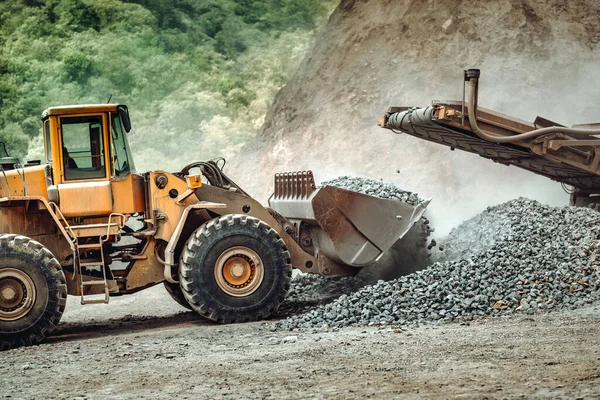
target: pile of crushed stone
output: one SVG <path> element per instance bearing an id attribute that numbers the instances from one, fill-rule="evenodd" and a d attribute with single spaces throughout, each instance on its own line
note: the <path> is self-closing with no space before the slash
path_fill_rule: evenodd
<path id="1" fill-rule="evenodd" d="M 441 262 L 450 261 L 463 258 L 470 259 L 473 255 L 490 248 L 495 244 L 500 237 L 510 235 L 512 232 L 513 228 L 509 220 L 503 217 L 506 211 L 505 204 L 501 204 L 495 206 L 489 207 L 479 214 L 463 222 L 459 225 L 451 230 L 447 236 L 439 241 L 431 255 L 433 262 Z"/>
<path id="2" fill-rule="evenodd" d="M 285 300 L 279 308 L 273 315 L 274 318 L 280 318 L 307 312 L 318 306 L 327 304 L 343 295 L 353 293 L 370 283 L 369 280 L 361 274 L 356 276 L 329 278 L 314 274 L 300 274 L 293 278 L 291 284 L 290 289 Z"/>
<path id="3" fill-rule="evenodd" d="M 377 197 L 402 201 L 414 206 L 418 205 L 424 202 L 416 193 L 404 190 L 391 183 L 365 178 L 347 176 L 343 176 L 332 180 L 321 183 L 321 186 L 329 185 Z"/>
<path id="4" fill-rule="evenodd" d="M 480 317 L 519 313 L 533 313 L 548 310 L 579 307 L 600 300 L 600 213 L 587 208 L 565 207 L 550 207 L 531 200 L 521 198 L 487 209 L 485 218 L 480 215 L 462 225 L 452 234 L 458 241 L 463 240 L 459 229 L 470 229 L 490 216 L 497 221 L 491 225 L 481 224 L 480 237 L 486 237 L 486 228 L 495 239 L 465 253 L 462 258 L 434 264 L 421 271 L 386 282 L 382 281 L 345 294 L 330 303 L 277 322 L 275 328 L 288 330 L 375 324 L 410 324 L 437 321 L 467 320 Z"/>

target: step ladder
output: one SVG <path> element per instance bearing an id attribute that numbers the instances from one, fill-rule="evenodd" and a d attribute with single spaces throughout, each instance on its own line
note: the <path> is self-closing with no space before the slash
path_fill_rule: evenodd
<path id="1" fill-rule="evenodd" d="M 107 224 L 99 224 L 71 226 L 70 231 L 75 233 L 74 248 L 74 262 L 75 278 L 80 288 L 81 298 L 81 304 L 108 304 L 110 297 L 110 291 L 107 274 L 103 246 L 112 234 L 117 233 L 124 225 L 125 217 L 121 214 L 114 213 L 109 216 Z M 84 280 L 83 269 L 87 267 L 99 267 L 102 275 L 96 279 Z M 82 255 L 89 251 L 99 251 L 100 258 L 91 260 L 82 259 Z M 104 294 L 104 298 L 96 298 L 102 293 L 86 294 L 86 288 L 90 287 L 101 287 Z M 91 243 L 86 240 L 92 239 Z"/>
<path id="2" fill-rule="evenodd" d="M 105 263 L 103 245 L 106 240 L 102 236 L 98 236 L 98 243 L 80 243 L 81 237 L 77 237 L 76 250 L 77 256 L 75 262 L 77 267 L 77 278 L 80 286 L 81 300 L 81 304 L 105 304 L 109 303 L 109 294 L 110 292 L 108 284 Z M 97 279 L 87 280 L 83 279 L 83 267 L 99 267 L 103 275 Z M 104 298 L 99 299 L 95 297 L 91 299 L 91 296 L 98 296 L 98 294 L 85 295 L 85 288 L 91 286 L 100 286 L 103 288 Z M 95 260 L 88 260 L 82 261 L 81 255 L 90 250 L 99 250 L 100 254 L 100 258 Z"/>

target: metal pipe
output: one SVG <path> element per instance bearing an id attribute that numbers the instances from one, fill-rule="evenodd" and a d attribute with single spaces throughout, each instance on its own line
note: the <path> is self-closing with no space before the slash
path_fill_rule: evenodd
<path id="1" fill-rule="evenodd" d="M 468 114 L 470 127 L 475 132 L 477 136 L 487 141 L 498 143 L 511 143 L 536 137 L 547 134 L 560 133 L 572 136 L 583 136 L 600 135 L 600 129 L 578 129 L 554 126 L 535 130 L 512 136 L 499 136 L 488 133 L 479 128 L 477 121 L 477 107 L 478 87 L 478 80 L 481 72 L 477 69 L 469 69 L 466 74 L 466 78 L 469 82 Z"/>

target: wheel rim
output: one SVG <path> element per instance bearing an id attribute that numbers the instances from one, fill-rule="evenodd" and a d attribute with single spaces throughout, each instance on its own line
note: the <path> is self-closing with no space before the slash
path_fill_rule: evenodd
<path id="1" fill-rule="evenodd" d="M 232 296 L 239 297 L 247 296 L 257 290 L 263 280 L 264 274 L 264 266 L 261 259 L 256 252 L 249 248 L 242 246 L 237 246 L 229 249 L 222 253 L 217 260 L 215 266 L 215 278 L 218 285 L 224 292 Z"/>
<path id="2" fill-rule="evenodd" d="M 0 320 L 11 321 L 24 317 L 32 308 L 35 302 L 36 294 L 35 286 L 30 276 L 24 272 L 20 270 L 12 268 L 5 268 L 0 271 Z"/>

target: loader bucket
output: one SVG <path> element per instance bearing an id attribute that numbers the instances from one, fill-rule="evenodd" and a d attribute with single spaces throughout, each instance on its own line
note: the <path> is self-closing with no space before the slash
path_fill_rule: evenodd
<path id="1" fill-rule="evenodd" d="M 269 200 L 270 207 L 289 220 L 297 227 L 297 241 L 305 248 L 310 247 L 317 257 L 324 255 L 333 262 L 349 266 L 360 267 L 373 263 L 397 241 L 405 235 L 415 222 L 420 219 L 430 201 L 415 206 L 395 200 L 380 198 L 331 186 L 326 186 L 319 189 L 315 187 L 312 171 L 294 173 L 277 174 L 275 178 L 275 193 Z"/>

